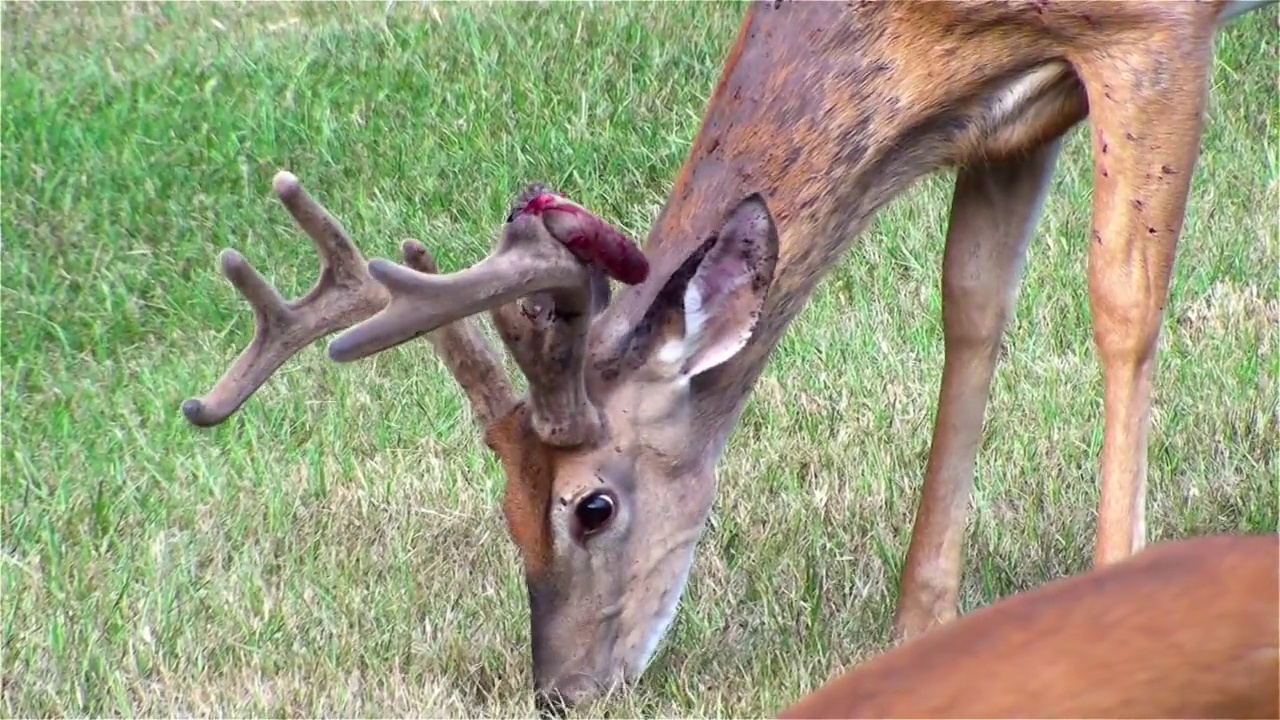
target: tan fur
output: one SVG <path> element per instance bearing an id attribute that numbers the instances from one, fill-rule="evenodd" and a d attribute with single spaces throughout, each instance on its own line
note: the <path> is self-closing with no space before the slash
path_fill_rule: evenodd
<path id="1" fill-rule="evenodd" d="M 1025 592 L 969 614 L 844 673 L 780 713 L 780 718 L 1277 718 L 1280 709 L 1280 535 L 1210 536 L 1160 544 L 1119 562 Z"/>

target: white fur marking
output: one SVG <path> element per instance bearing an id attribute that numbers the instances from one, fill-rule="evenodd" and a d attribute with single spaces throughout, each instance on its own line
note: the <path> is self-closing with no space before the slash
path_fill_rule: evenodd
<path id="1" fill-rule="evenodd" d="M 743 328 L 736 336 L 722 337 L 705 336 L 709 318 L 710 300 L 699 277 L 695 276 L 690 282 L 684 295 L 685 327 L 684 349 L 687 358 L 701 355 L 695 365 L 687 369 L 687 374 L 691 377 L 722 363 L 745 347 L 752 333 L 752 328 Z M 743 267 L 740 272 L 736 272 L 715 283 L 717 295 L 726 296 L 737 292 L 751 280 L 751 274 L 748 268 Z M 715 343 L 708 348 L 707 343 Z"/>
<path id="2" fill-rule="evenodd" d="M 999 126 L 1015 115 L 1023 113 L 1028 103 L 1035 101 L 1043 90 L 1061 76 L 1069 72 L 1068 66 L 1061 62 L 1053 62 L 1035 68 L 1023 75 L 1019 76 L 997 91 L 989 106 L 991 125 Z"/>
<path id="3" fill-rule="evenodd" d="M 737 353 L 748 344 L 753 328 L 743 328 L 735 338 L 725 338 L 712 347 L 698 358 L 698 362 L 687 369 L 687 373 L 689 377 L 695 376 L 721 364 Z"/>
<path id="4" fill-rule="evenodd" d="M 668 600 L 665 607 L 661 608 L 655 622 L 652 626 L 650 634 L 645 640 L 638 657 L 634 676 L 638 678 L 646 670 L 675 616 L 678 604 L 683 595 L 692 565 L 692 546 L 683 570 L 667 596 Z"/>
<path id="5" fill-rule="evenodd" d="M 706 300 L 701 291 L 700 284 L 696 276 L 689 282 L 684 295 L 685 329 L 685 336 L 688 341 L 695 342 L 706 324 L 707 319 L 706 308 Z"/>
<path id="6" fill-rule="evenodd" d="M 662 345 L 656 354 L 657 359 L 660 363 L 667 364 L 674 364 L 680 362 L 684 357 L 686 353 L 686 342 L 683 340 L 671 340 Z"/>

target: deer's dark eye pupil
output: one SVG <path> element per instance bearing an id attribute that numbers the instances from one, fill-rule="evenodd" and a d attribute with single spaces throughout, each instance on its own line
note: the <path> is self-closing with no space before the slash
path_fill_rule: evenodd
<path id="1" fill-rule="evenodd" d="M 608 522 L 614 511 L 614 503 L 611 497 L 603 493 L 594 493 L 579 502 L 575 509 L 575 514 L 584 532 L 589 533 L 599 530 Z"/>

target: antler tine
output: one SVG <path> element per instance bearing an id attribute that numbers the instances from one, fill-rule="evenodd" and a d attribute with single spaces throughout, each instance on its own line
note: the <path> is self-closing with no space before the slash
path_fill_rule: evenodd
<path id="1" fill-rule="evenodd" d="M 605 281 L 577 256 L 585 254 L 625 281 L 638 282 L 648 273 L 644 257 L 615 232 L 606 238 L 605 224 L 577 205 L 535 186 L 522 195 L 523 206 L 513 211 L 490 255 L 473 267 L 447 275 L 428 275 L 378 258 L 369 262 L 370 274 L 388 288 L 392 299 L 379 313 L 339 335 L 329 345 L 330 358 L 344 363 L 370 355 L 484 310 L 490 310 L 505 342 L 529 381 L 529 394 L 535 431 L 548 444 L 571 446 L 591 441 L 599 427 L 599 418 L 586 393 L 584 377 L 587 335 L 595 298 L 602 296 L 599 285 Z M 550 300 L 531 318 L 519 318 L 519 309 L 502 309 L 517 299 L 545 293 Z"/>
<path id="2" fill-rule="evenodd" d="M 515 402 L 515 396 L 507 375 L 491 345 L 471 318 L 461 318 L 426 335 L 446 367 L 459 383 L 484 424 L 488 424 L 509 410 Z M 423 274 L 433 275 L 438 273 L 437 265 L 426 247 L 416 240 L 410 239 L 402 243 L 402 253 L 407 266 Z"/>
<path id="3" fill-rule="evenodd" d="M 370 274 L 388 288 L 392 299 L 380 312 L 336 337 L 329 345 L 329 357 L 340 362 L 354 361 L 408 341 L 462 319 L 533 293 L 552 292 L 556 309 L 566 314 L 586 317 L 589 306 L 589 270 L 562 245 L 551 238 L 539 218 L 523 214 L 505 227 L 496 249 L 487 258 L 471 268 L 447 275 L 425 274 L 380 258 L 369 261 Z M 563 366 L 545 377 L 532 368 L 539 364 L 523 362 L 518 354 L 516 359 L 530 382 L 530 398 L 538 434 L 557 444 L 579 444 L 589 438 L 586 432 L 561 429 L 579 427 L 580 417 L 588 416 L 585 390 L 577 391 L 583 380 L 580 369 Z M 548 400 L 541 387 L 562 385 L 566 378 L 576 378 L 576 384 L 570 381 L 568 396 Z M 548 347 L 559 355 L 563 348 Z"/>
<path id="4" fill-rule="evenodd" d="M 360 253 L 338 220 L 304 190 L 296 176 L 283 170 L 273 178 L 273 189 L 282 203 L 313 242 L 320 257 L 321 276 L 305 297 L 289 303 L 235 250 L 227 249 L 219 256 L 222 272 L 252 307 L 255 315 L 255 336 L 207 395 L 183 401 L 182 412 L 191 423 L 200 426 L 214 426 L 230 416 L 287 360 L 314 340 L 369 317 L 387 304 L 388 290 L 370 277 Z"/>
<path id="5" fill-rule="evenodd" d="M 480 263 L 459 272 L 442 275 L 425 274 L 381 258 L 372 259 L 368 264 L 370 274 L 389 289 L 390 301 L 381 311 L 333 339 L 329 345 L 329 356 L 337 362 L 351 362 L 401 344 L 444 325 L 530 294 L 555 290 L 566 292 L 565 302 L 583 307 L 584 303 L 571 290 L 585 286 L 587 271 L 560 243 L 538 241 L 546 232 L 537 218 L 522 215 L 505 228 L 494 251 Z"/>

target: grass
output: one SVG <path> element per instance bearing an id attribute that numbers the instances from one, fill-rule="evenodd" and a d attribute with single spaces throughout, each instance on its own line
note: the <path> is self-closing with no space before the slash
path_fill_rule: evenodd
<path id="1" fill-rule="evenodd" d="M 403 236 L 424 238 L 449 270 L 481 257 L 507 200 L 526 180 L 543 179 L 643 237 L 682 163 L 739 22 L 742 4 L 54 4 L 3 5 L 3 594 L 3 714 L 10 715 L 528 716 L 527 599 L 496 505 L 503 476 L 474 430 L 462 396 L 424 342 L 348 367 L 327 362 L 320 342 L 288 365 L 225 426 L 198 432 L 177 411 L 182 399 L 205 391 L 250 338 L 251 314 L 214 268 L 219 249 L 235 246 L 292 297 L 314 280 L 314 251 L 269 192 L 272 173 L 288 167 L 343 220 L 369 256 L 393 257 Z M 941 361 L 938 273 L 950 176 L 933 177 L 887 209 L 824 284 L 778 349 L 725 453 L 719 499 L 672 634 L 639 688 L 594 714 L 664 716 L 765 715 L 884 643 L 928 445 Z M 1191 198 L 1160 358 L 1150 456 L 1149 535 L 1158 540 L 1220 531 L 1277 531 L 1279 295 L 1276 207 L 1280 205 L 1276 8 L 1267 8 L 1221 34 L 1206 136 Z M 978 462 L 963 598 L 967 609 L 1086 567 L 1092 549 L 1101 430 L 1100 376 L 1092 345 L 1084 274 L 1091 188 L 1086 135 L 1073 131 L 1033 246 Z"/>

